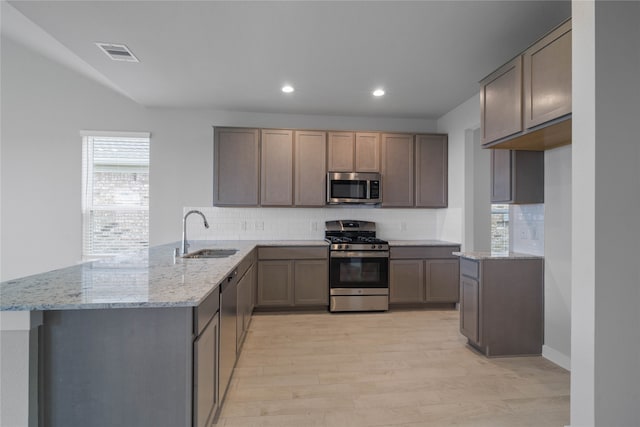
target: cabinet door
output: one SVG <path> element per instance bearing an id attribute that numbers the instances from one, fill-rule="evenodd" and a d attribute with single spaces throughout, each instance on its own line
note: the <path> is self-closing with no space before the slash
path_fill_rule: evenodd
<path id="1" fill-rule="evenodd" d="M 296 206 L 324 206 L 326 203 L 326 132 L 302 131 L 295 131 L 295 180 L 294 184 L 295 192 L 295 198 L 294 202 Z"/>
<path id="2" fill-rule="evenodd" d="M 328 137 L 328 171 L 333 172 L 354 172 L 354 167 L 355 141 L 353 132 L 329 132 Z"/>
<path id="3" fill-rule="evenodd" d="M 424 264 L 423 260 L 415 259 L 417 260 L 390 260 L 389 265 L 390 290 L 389 303 L 418 303 L 424 301 Z"/>
<path id="4" fill-rule="evenodd" d="M 478 281 L 462 276 L 460 278 L 460 292 L 461 296 L 460 307 L 460 332 L 474 343 L 479 344 L 479 314 L 480 310 L 479 289 L 479 285 Z"/>
<path id="5" fill-rule="evenodd" d="M 208 421 L 214 416 L 219 404 L 218 389 L 218 349 L 219 317 L 217 313 L 209 324 L 205 328 L 194 342 L 193 390 L 194 394 L 193 399 L 193 413 L 194 419 L 192 424 L 196 427 L 205 427 L 209 425 Z"/>
<path id="6" fill-rule="evenodd" d="M 448 201 L 448 140 L 447 135 L 417 135 L 415 143 L 415 206 L 436 208 L 447 207 Z"/>
<path id="7" fill-rule="evenodd" d="M 414 196 L 414 152 L 413 135 L 403 134 L 382 134 L 382 205 L 386 207 L 412 207 Z"/>
<path id="8" fill-rule="evenodd" d="M 328 261 L 324 260 L 296 260 L 294 263 L 294 299 L 295 305 L 329 305 L 328 272 Z"/>
<path id="9" fill-rule="evenodd" d="M 459 300 L 459 259 L 449 259 L 447 260 L 425 260 L 425 274 L 426 302 L 444 302 L 457 303 Z"/>
<path id="10" fill-rule="evenodd" d="M 259 202 L 259 134 L 257 129 L 221 128 L 215 128 L 214 137 L 214 190 L 213 205 L 218 206 L 257 206 Z"/>
<path id="11" fill-rule="evenodd" d="M 481 104 L 481 122 L 482 144 L 488 143 L 522 131 L 522 58 L 518 57 L 501 67 L 481 82 L 480 100 Z"/>
<path id="12" fill-rule="evenodd" d="M 380 137 L 378 133 L 362 133 L 360 132 L 355 134 L 355 172 L 380 172 Z"/>
<path id="13" fill-rule="evenodd" d="M 524 81 L 524 128 L 530 128 L 570 113 L 572 109 L 572 76 L 571 21 L 568 21 L 529 48 L 523 55 Z"/>
<path id="14" fill-rule="evenodd" d="M 493 149 L 491 155 L 491 202 L 496 203 L 502 203 L 531 204 L 544 202 L 544 152 L 540 151 L 507 150 Z"/>
<path id="15" fill-rule="evenodd" d="M 278 260 L 272 260 L 268 261 L 258 261 L 258 285 L 257 306 L 288 306 L 293 304 L 293 274 L 292 261 Z"/>
<path id="16" fill-rule="evenodd" d="M 251 266 L 239 281 L 237 285 L 237 307 L 236 330 L 237 348 L 239 349 L 244 339 L 247 328 L 249 323 L 251 311 L 251 284 L 253 266 Z"/>
<path id="17" fill-rule="evenodd" d="M 291 206 L 293 194 L 293 132 L 289 130 L 280 130 L 268 129 L 262 130 L 261 167 L 261 205 L 266 206 Z"/>
<path id="18" fill-rule="evenodd" d="M 491 203 L 508 203 L 512 200 L 511 195 L 511 174 L 512 166 L 511 161 L 512 159 L 511 150 L 492 149 L 491 152 Z"/>

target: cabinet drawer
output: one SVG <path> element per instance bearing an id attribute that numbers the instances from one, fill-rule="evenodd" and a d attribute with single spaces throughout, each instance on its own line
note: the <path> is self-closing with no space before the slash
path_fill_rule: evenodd
<path id="1" fill-rule="evenodd" d="M 269 259 L 277 260 L 280 259 L 286 260 L 301 259 L 328 259 L 328 247 L 262 247 L 258 249 L 258 259 L 262 260 Z"/>
<path id="2" fill-rule="evenodd" d="M 458 258 L 452 254 L 452 252 L 461 250 L 459 246 L 414 246 L 409 247 L 390 247 L 390 259 L 426 259 L 433 258 L 437 259 L 454 258 Z"/>
<path id="3" fill-rule="evenodd" d="M 209 294 L 201 304 L 194 308 L 194 333 L 197 337 L 202 332 L 210 320 L 219 310 L 219 287 Z"/>
<path id="4" fill-rule="evenodd" d="M 479 279 L 479 262 L 467 259 L 462 257 L 460 260 L 460 271 L 461 275 L 476 279 Z"/>

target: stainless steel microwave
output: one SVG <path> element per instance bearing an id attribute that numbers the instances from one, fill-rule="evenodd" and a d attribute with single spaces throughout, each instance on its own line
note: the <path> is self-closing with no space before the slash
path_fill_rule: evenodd
<path id="1" fill-rule="evenodd" d="M 378 173 L 357 173 L 329 172 L 327 176 L 327 204 L 376 204 L 381 203 L 381 175 Z"/>

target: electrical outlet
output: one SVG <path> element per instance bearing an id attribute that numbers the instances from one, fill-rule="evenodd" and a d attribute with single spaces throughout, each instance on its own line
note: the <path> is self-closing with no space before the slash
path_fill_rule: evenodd
<path id="1" fill-rule="evenodd" d="M 407 226 L 405 221 L 401 222 L 400 226 L 400 230 L 402 231 L 406 231 L 407 230 Z"/>
<path id="2" fill-rule="evenodd" d="M 246 231 L 247 229 L 247 221 L 241 221 L 241 230 Z"/>
<path id="3" fill-rule="evenodd" d="M 318 222 L 314 221 L 312 222 L 311 223 L 311 231 L 318 231 Z"/>
<path id="4" fill-rule="evenodd" d="M 255 224 L 255 230 L 259 230 L 260 231 L 264 230 L 264 222 L 262 221 L 256 221 Z"/>

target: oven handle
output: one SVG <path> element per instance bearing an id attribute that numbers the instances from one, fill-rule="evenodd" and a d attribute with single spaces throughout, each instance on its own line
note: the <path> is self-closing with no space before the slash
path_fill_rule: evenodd
<path id="1" fill-rule="evenodd" d="M 333 258 L 389 258 L 389 251 L 330 251 L 330 257 Z"/>

